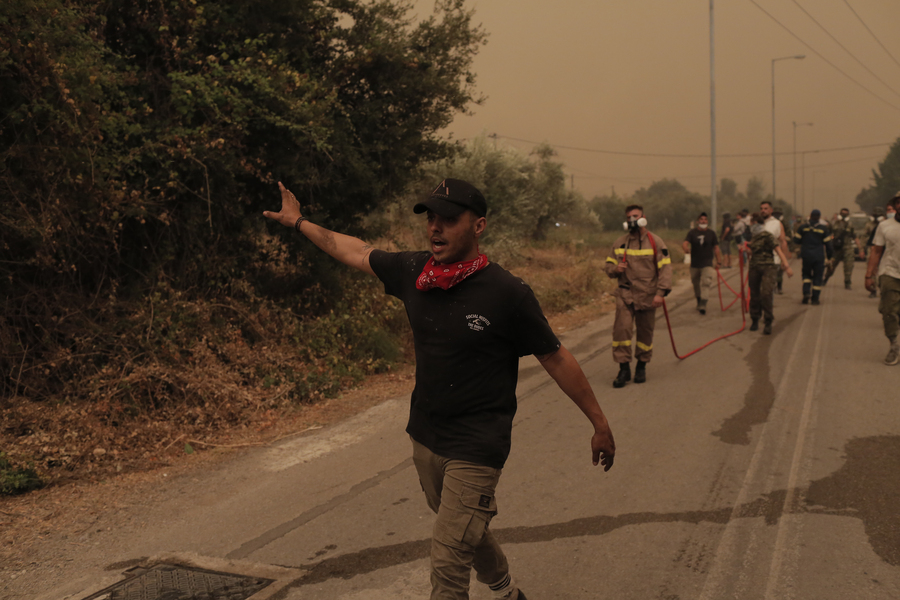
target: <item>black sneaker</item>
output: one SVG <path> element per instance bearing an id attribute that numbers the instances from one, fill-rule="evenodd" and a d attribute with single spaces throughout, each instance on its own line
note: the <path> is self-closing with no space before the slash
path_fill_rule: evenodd
<path id="1" fill-rule="evenodd" d="M 772 334 L 772 324 L 767 322 L 764 327 L 763 332 L 763 334 L 768 335 Z"/>
<path id="2" fill-rule="evenodd" d="M 630 363 L 620 363 L 620 369 L 618 374 L 613 383 L 613 388 L 620 388 L 624 387 L 627 382 L 631 380 L 631 374 Z"/>
<path id="3" fill-rule="evenodd" d="M 757 331 L 759 327 L 759 320 L 757 319 L 753 319 L 749 328 L 749 331 Z"/>
<path id="4" fill-rule="evenodd" d="M 634 382 L 637 384 L 646 382 L 646 363 L 639 360 L 637 364 L 634 377 Z"/>
<path id="5" fill-rule="evenodd" d="M 852 289 L 851 284 L 850 282 L 845 282 L 845 289 L 850 290 Z"/>

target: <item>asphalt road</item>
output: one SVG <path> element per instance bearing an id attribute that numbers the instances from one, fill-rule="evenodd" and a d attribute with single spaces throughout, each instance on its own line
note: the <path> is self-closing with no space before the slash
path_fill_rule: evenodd
<path id="1" fill-rule="evenodd" d="M 616 370 L 609 351 L 611 316 L 562 337 L 565 344 L 579 359 L 612 425 L 619 452 L 610 472 L 591 466 L 588 422 L 531 358 L 522 361 L 512 453 L 498 488 L 499 513 L 491 525 L 510 558 L 513 574 L 531 599 L 661 599 L 900 599 L 900 368 L 882 364 L 887 349 L 876 302 L 862 290 L 863 267 L 857 265 L 852 292 L 833 282 L 824 290 L 822 306 L 801 306 L 799 275 L 785 282 L 785 293 L 776 297 L 774 335 L 744 331 L 679 362 L 672 354 L 664 318 L 659 321 L 647 383 L 616 390 L 610 386 Z M 7 598 L 82 598 L 121 579 L 125 568 L 155 561 L 184 562 L 228 572 L 269 573 L 278 581 L 276 597 L 292 600 L 392 600 L 428 598 L 428 547 L 432 520 L 416 479 L 404 430 L 407 400 L 399 397 L 341 424 L 249 453 L 205 473 L 165 481 L 165 499 L 134 511 L 108 532 L 102 523 L 65 565 L 41 565 L 28 587 L 7 586 Z M 681 354 L 742 325 L 737 305 L 724 313 L 713 306 L 705 317 L 694 311 L 692 294 L 684 284 L 668 299 L 674 335 Z M 491 596 L 473 579 L 472 598 L 486 600 Z"/>

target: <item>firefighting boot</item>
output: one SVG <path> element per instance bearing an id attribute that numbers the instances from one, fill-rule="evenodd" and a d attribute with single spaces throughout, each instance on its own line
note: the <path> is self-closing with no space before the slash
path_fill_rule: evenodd
<path id="1" fill-rule="evenodd" d="M 636 384 L 640 383 L 644 383 L 646 380 L 646 363 L 642 361 L 638 360 L 637 363 L 634 377 L 634 381 Z"/>
<path id="2" fill-rule="evenodd" d="M 613 388 L 620 388 L 624 387 L 627 382 L 631 380 L 631 372 L 630 363 L 620 363 L 620 367 L 619 372 L 613 383 Z"/>

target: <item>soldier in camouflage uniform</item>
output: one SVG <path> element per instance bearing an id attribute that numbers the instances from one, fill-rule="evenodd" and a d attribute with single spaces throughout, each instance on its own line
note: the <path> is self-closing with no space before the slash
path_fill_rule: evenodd
<path id="1" fill-rule="evenodd" d="M 785 270 L 790 278 L 793 274 L 778 241 L 772 234 L 765 230 L 765 218 L 759 213 L 753 213 L 751 229 L 752 237 L 749 243 L 750 260 L 749 264 L 748 283 L 750 290 L 750 310 L 751 322 L 750 331 L 758 331 L 760 318 L 764 317 L 764 334 L 768 335 L 772 333 L 773 309 L 773 296 L 777 283 L 777 275 L 779 270 Z M 781 259 L 781 265 L 776 265 L 774 258 L 776 252 Z"/>
<path id="2" fill-rule="evenodd" d="M 851 280 L 857 248 L 861 248 L 859 239 L 849 218 L 849 209 L 842 208 L 837 218 L 832 224 L 834 259 L 829 263 L 826 273 L 824 283 L 826 283 L 836 270 L 839 263 L 844 262 L 844 281 L 845 289 L 851 289 Z"/>

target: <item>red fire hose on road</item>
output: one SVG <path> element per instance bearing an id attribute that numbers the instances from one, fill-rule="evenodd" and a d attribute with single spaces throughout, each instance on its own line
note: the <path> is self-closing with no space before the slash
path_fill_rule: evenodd
<path id="1" fill-rule="evenodd" d="M 689 352 L 683 356 L 678 353 L 675 343 L 670 319 L 665 299 L 663 299 L 663 307 L 669 334 L 674 354 L 678 359 L 683 360 L 716 342 L 740 333 L 746 328 L 746 314 L 748 310 L 748 304 L 749 300 L 746 295 L 746 281 L 744 275 L 744 253 L 739 250 L 740 288 L 740 292 L 735 292 L 717 269 L 717 281 L 720 303 L 723 312 L 729 308 L 739 299 L 741 300 L 741 307 L 742 325 L 738 330 L 718 337 Z M 725 308 L 722 299 L 721 283 L 724 283 L 737 297 Z M 654 256 L 656 253 L 656 248 L 651 234 L 649 237 L 654 249 Z"/>

